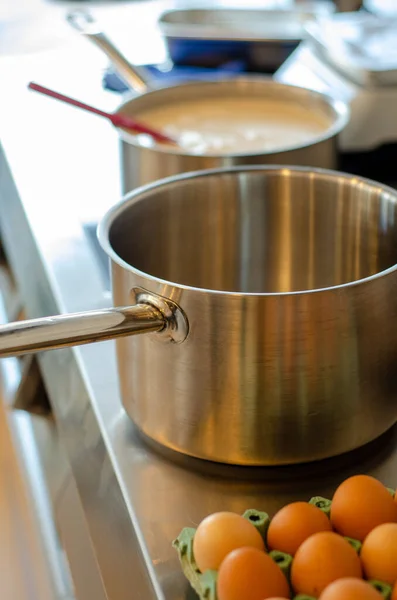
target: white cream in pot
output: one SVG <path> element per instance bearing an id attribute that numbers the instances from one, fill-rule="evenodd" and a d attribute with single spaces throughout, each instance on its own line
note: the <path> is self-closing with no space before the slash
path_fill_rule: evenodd
<path id="1" fill-rule="evenodd" d="M 238 154 L 280 151 L 300 145 L 305 145 L 327 131 L 331 124 L 331 118 L 313 111 L 309 107 L 282 100 L 255 98 L 212 98 L 203 100 L 179 102 L 139 112 L 134 115 L 148 125 L 165 133 L 178 140 L 180 147 L 187 152 L 197 154 Z"/>

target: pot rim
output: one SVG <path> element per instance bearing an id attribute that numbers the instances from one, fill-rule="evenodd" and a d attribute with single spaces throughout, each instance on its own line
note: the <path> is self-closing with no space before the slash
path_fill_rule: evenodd
<path id="1" fill-rule="evenodd" d="M 97 234 L 100 245 L 112 261 L 126 270 L 163 286 L 169 286 L 183 290 L 199 293 L 212 294 L 223 296 L 246 297 L 280 297 L 297 296 L 332 291 L 339 291 L 367 283 L 394 272 L 397 270 L 397 263 L 388 268 L 366 277 L 338 285 L 312 289 L 281 292 L 240 292 L 197 287 L 171 281 L 146 273 L 129 264 L 116 253 L 109 241 L 109 232 L 114 221 L 129 207 L 136 203 L 145 201 L 152 192 L 181 181 L 199 179 L 216 175 L 223 175 L 250 172 L 260 172 L 275 173 L 286 172 L 314 174 L 334 179 L 352 180 L 388 194 L 397 202 L 397 191 L 391 187 L 363 177 L 328 169 L 299 166 L 277 165 L 242 165 L 244 166 L 226 167 L 189 172 L 171 176 L 148 184 L 135 189 L 130 192 L 108 210 L 99 223 L 97 230 Z"/>
<path id="2" fill-rule="evenodd" d="M 303 87 L 277 81 L 267 76 L 234 76 L 230 75 L 214 80 L 196 81 L 177 83 L 149 90 L 141 94 L 130 94 L 126 100 L 119 106 L 116 112 L 122 114 L 124 108 L 143 97 L 147 98 L 170 89 L 181 88 L 185 89 L 189 88 L 223 86 L 232 84 L 237 87 L 242 87 L 251 85 L 260 85 L 283 89 L 299 96 L 311 96 L 322 101 L 335 112 L 335 118 L 330 126 L 322 133 L 312 137 L 307 142 L 288 146 L 274 150 L 269 150 L 240 153 L 213 153 L 199 154 L 187 151 L 180 151 L 176 148 L 160 144 L 147 146 L 139 142 L 139 138 L 126 130 L 118 128 L 119 137 L 125 142 L 141 150 L 182 157 L 194 157 L 200 159 L 208 158 L 221 160 L 262 157 L 306 149 L 333 138 L 345 128 L 350 119 L 350 107 L 345 101 L 333 97 L 325 93 Z"/>
<path id="3" fill-rule="evenodd" d="M 335 9 L 330 3 L 326 3 L 323 12 L 314 3 L 309 1 L 302 5 L 286 8 L 262 8 L 258 7 L 250 8 L 217 7 L 181 8 L 165 10 L 161 15 L 158 22 L 160 30 L 166 38 L 177 39 L 186 39 L 227 42 L 267 43 L 280 45 L 298 43 L 304 38 L 304 25 L 301 18 L 315 18 L 321 15 L 333 14 Z M 300 27 L 301 33 L 272 35 L 270 34 L 266 37 L 250 32 L 248 28 L 234 31 L 217 23 L 209 25 L 207 21 L 199 21 L 189 20 L 189 13 L 206 13 L 210 16 L 214 14 L 237 13 L 237 17 L 239 12 L 256 16 L 264 16 L 277 17 L 284 22 L 292 21 Z M 175 20 L 179 15 L 183 20 Z"/>

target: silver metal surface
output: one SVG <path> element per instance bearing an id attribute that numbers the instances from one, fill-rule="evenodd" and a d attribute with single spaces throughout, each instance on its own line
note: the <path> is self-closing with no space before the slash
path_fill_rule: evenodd
<path id="1" fill-rule="evenodd" d="M 166 327 L 166 321 L 159 310 L 148 304 L 144 304 L 136 306 L 72 314 L 47 317 L 41 319 L 21 321 L 0 326 L 0 357 L 13 356 L 63 347 L 113 339 L 119 336 L 158 331 Z"/>
<path id="2" fill-rule="evenodd" d="M 150 89 L 150 85 L 144 76 L 142 70 L 131 64 L 128 60 L 117 48 L 101 29 L 100 25 L 94 19 L 88 11 L 79 10 L 71 12 L 67 15 L 68 22 L 78 31 L 104 52 L 108 57 L 114 67 L 124 80 L 132 89 L 139 93 L 144 93 Z"/>
<path id="3" fill-rule="evenodd" d="M 124 114 L 132 116 L 144 109 L 148 109 L 183 101 L 217 98 L 266 98 L 306 106 L 329 119 L 331 125 L 324 133 L 314 137 L 305 144 L 293 146 L 286 139 L 285 150 L 275 152 L 267 151 L 262 153 L 217 155 L 200 155 L 184 152 L 162 146 L 146 147 L 140 144 L 138 139 L 124 130 L 120 130 L 121 148 L 122 186 L 125 193 L 141 185 L 176 174 L 212 168 L 228 167 L 236 165 L 257 164 L 290 164 L 328 168 L 335 168 L 337 160 L 336 140 L 338 135 L 349 122 L 349 109 L 345 103 L 320 93 L 294 86 L 282 84 L 263 77 L 252 77 L 246 76 L 227 80 L 196 82 L 164 88 L 127 100 L 118 110 Z"/>
<path id="4" fill-rule="evenodd" d="M 215 7 L 216 8 L 173 10 L 163 13 L 159 20 L 160 29 L 166 38 L 175 38 L 197 40 L 223 40 L 265 42 L 299 42 L 306 36 L 303 24 L 319 15 L 326 15 L 332 13 L 335 8 L 332 2 L 306 3 L 281 10 L 264 9 L 260 10 L 239 8 L 231 9 Z"/>
<path id="5" fill-rule="evenodd" d="M 40 365 L 55 413 L 57 432 L 65 448 L 84 513 L 84 528 L 88 530 L 105 597 L 114 600 L 131 600 L 131 594 L 142 600 L 186 600 L 192 596 L 170 543 L 183 527 L 197 525 L 204 516 L 218 510 L 244 511 L 251 506 L 274 514 L 282 505 L 295 500 L 306 500 L 317 494 L 329 497 L 343 478 L 356 473 L 369 473 L 393 488 L 397 487 L 397 433 L 396 429 L 359 451 L 334 459 L 300 467 L 264 468 L 237 468 L 218 465 L 152 449 L 122 409 L 118 385 L 114 341 L 39 354 Z M 109 306 L 98 262 L 83 228 L 86 218 L 97 218 L 120 197 L 116 134 L 107 124 L 81 117 L 56 103 L 44 104 L 23 89 L 31 78 L 32 60 L 30 56 L 24 71 L 24 61 L 0 63 L 0 75 L 5 82 L 0 99 L 0 227 L 8 258 L 16 276 L 28 317 L 40 317 L 56 313 L 77 312 Z M 57 86 L 59 71 L 66 91 L 76 75 L 69 67 L 73 48 L 64 53 L 47 56 L 42 71 L 49 85 Z M 104 101 L 108 97 L 101 87 L 101 68 L 100 64 L 88 86 L 93 101 Z M 82 552 L 80 580 L 93 581 Z M 75 52 L 76 60 L 85 63 L 84 47 Z M 14 128 L 13 110 L 18 112 L 20 127 Z M 79 143 L 74 147 L 77 118 L 79 129 Z"/>
<path id="6" fill-rule="evenodd" d="M 54 316 L 31 320 L 24 320 L 0 326 L 0 358 L 23 355 L 36 352 L 86 344 L 113 339 L 123 336 L 154 332 L 158 332 L 167 342 L 182 343 L 188 334 L 188 324 L 184 315 L 178 306 L 170 300 L 150 293 L 144 290 L 130 290 L 130 298 L 133 293 L 137 304 L 133 306 L 106 309 L 81 313 Z"/>
<path id="7" fill-rule="evenodd" d="M 308 18 L 313 18 L 314 13 L 309 10 L 284 10 L 279 6 L 277 11 L 263 5 L 260 9 L 225 8 L 213 7 L 207 8 L 166 11 L 159 20 L 159 27 L 163 34 L 170 59 L 177 65 L 205 65 L 209 67 L 217 67 L 234 59 L 242 61 L 246 66 L 246 70 L 262 73 L 271 73 L 281 65 L 305 35 L 304 24 Z M 325 7 L 334 6 L 326 2 Z"/>

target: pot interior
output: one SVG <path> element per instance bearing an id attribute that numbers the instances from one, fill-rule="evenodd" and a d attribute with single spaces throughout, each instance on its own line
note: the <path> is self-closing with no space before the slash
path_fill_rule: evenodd
<path id="1" fill-rule="evenodd" d="M 348 122 L 349 110 L 345 104 L 318 92 L 281 83 L 262 77 L 239 77 L 223 80 L 194 82 L 158 89 L 130 99 L 120 107 L 120 112 L 140 120 L 150 126 L 161 130 L 180 141 L 180 145 L 155 144 L 151 145 L 146 136 L 136 136 L 125 130 L 120 130 L 121 137 L 130 144 L 154 148 L 161 153 L 189 156 L 233 157 L 266 155 L 294 150 L 318 143 L 339 133 Z"/>
<path id="2" fill-rule="evenodd" d="M 134 193 L 114 214 L 108 229 L 109 242 L 114 252 L 134 269 L 165 281 L 194 287 L 229 292 L 260 293 L 275 293 L 311 290 L 339 285 L 368 277 L 397 264 L 397 195 L 387 188 L 364 180 L 335 173 L 297 169 L 265 168 L 203 173 L 167 181 Z"/>

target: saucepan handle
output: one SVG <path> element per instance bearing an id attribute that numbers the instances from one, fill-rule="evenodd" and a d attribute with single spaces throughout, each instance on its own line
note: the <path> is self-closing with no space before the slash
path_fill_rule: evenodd
<path id="1" fill-rule="evenodd" d="M 101 29 L 99 25 L 87 11 L 80 10 L 69 13 L 66 18 L 71 25 L 78 31 L 90 40 L 106 54 L 117 71 L 131 88 L 133 90 L 140 94 L 149 90 L 150 86 L 146 80 L 142 71 L 138 68 L 132 65 L 127 59 L 114 45 Z"/>
<path id="2" fill-rule="evenodd" d="M 133 306 L 54 316 L 16 322 L 0 326 L 0 358 L 27 354 L 102 341 L 130 335 L 134 335 L 150 332 L 160 332 L 164 338 L 176 343 L 183 341 L 187 334 L 187 322 L 184 315 L 177 305 L 165 299 L 150 295 L 154 303 L 141 302 Z"/>

